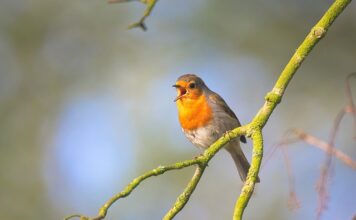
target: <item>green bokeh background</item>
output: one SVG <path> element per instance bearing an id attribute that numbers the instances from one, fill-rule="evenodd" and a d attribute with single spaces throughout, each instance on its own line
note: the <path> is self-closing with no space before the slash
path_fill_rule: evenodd
<path id="1" fill-rule="evenodd" d="M 0 219 L 60 219 L 72 213 L 96 214 L 99 207 L 111 196 L 122 189 L 132 178 L 156 166 L 194 157 L 201 152 L 186 140 L 179 127 L 173 100 L 175 92 L 171 86 L 182 73 L 192 72 L 201 76 L 212 89 L 222 95 L 244 124 L 250 121 L 262 105 L 264 96 L 272 87 L 274 82 L 296 48 L 333 1 L 307 1 L 303 0 L 271 1 L 196 0 L 191 2 L 178 0 L 160 1 L 147 21 L 148 32 L 137 29 L 128 31 L 126 27 L 141 16 L 144 6 L 136 2 L 123 4 L 108 4 L 104 1 L 54 1 L 34 0 L 22 1 L 2 0 L 0 10 Z M 323 39 L 306 59 L 288 88 L 281 104 L 273 114 L 264 130 L 267 153 L 288 128 L 300 128 L 327 141 L 334 117 L 345 103 L 344 82 L 347 75 L 356 71 L 356 5 L 352 2 Z M 317 204 L 315 186 L 324 157 L 321 151 L 301 143 L 290 146 L 289 151 L 296 182 L 296 191 L 302 207 L 294 212 L 288 209 L 288 183 L 285 165 L 278 151 L 262 168 L 261 181 L 246 211 L 245 219 L 315 219 Z M 175 219 L 231 219 L 234 204 L 242 184 L 228 154 L 221 152 L 211 162 L 189 203 Z M 107 219 L 160 219 L 173 203 L 193 173 L 192 168 L 151 179 L 144 183 L 129 197 L 117 203 L 110 209 Z M 335 160 L 330 183 L 329 205 L 321 219 L 351 219 L 356 212 L 356 176 L 354 171 Z M 355 143 L 352 138 L 352 120 L 348 115 L 341 124 L 336 146 L 355 160 L 356 156 Z M 251 155 L 251 144 L 243 145 L 246 154 Z M 356 79 L 352 83 L 355 95 Z"/>

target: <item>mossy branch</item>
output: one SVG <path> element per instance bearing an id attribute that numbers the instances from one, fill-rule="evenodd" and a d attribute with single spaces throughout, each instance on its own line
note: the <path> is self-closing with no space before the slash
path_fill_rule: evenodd
<path id="1" fill-rule="evenodd" d="M 157 176 L 163 174 L 168 171 L 180 169 L 190 166 L 196 165 L 198 166 L 192 178 L 183 192 L 177 199 L 170 211 L 169 210 L 163 220 L 169 220 L 173 218 L 185 205 L 188 201 L 191 195 L 194 191 L 205 169 L 209 162 L 214 156 L 225 144 L 229 142 L 233 139 L 239 136 L 246 134 L 246 127 L 242 126 L 228 132 L 220 138 L 213 144 L 201 155 L 193 159 L 175 163 L 170 165 L 164 166 L 160 166 L 154 169 L 149 171 L 142 175 L 136 178 L 130 183 L 126 186 L 124 190 L 114 196 L 103 205 L 100 209 L 97 217 L 91 218 L 83 215 L 77 214 L 66 217 L 64 220 L 68 220 L 75 217 L 80 217 L 81 220 L 100 220 L 105 218 L 107 214 L 108 209 L 118 200 L 127 196 L 143 181 L 148 178 L 153 176 Z"/>
<path id="2" fill-rule="evenodd" d="M 202 176 L 206 166 L 206 164 L 202 164 L 197 167 L 193 176 L 191 180 L 185 189 L 177 199 L 174 205 L 173 206 L 167 213 L 164 217 L 163 220 L 169 220 L 175 218 L 173 217 L 179 213 L 184 207 L 185 206 L 196 187 L 200 180 L 201 176 Z"/>
<path id="3" fill-rule="evenodd" d="M 280 103 L 282 98 L 289 83 L 300 66 L 306 57 L 314 47 L 325 35 L 329 28 L 335 20 L 352 0 L 336 0 L 330 7 L 315 26 L 311 30 L 302 43 L 293 55 L 281 73 L 272 91 L 267 94 L 265 98 L 266 100 L 263 106 L 248 126 L 250 128 L 248 131 L 253 141 L 253 154 L 250 168 L 247 179 L 243 187 L 240 195 L 236 203 L 233 220 L 240 220 L 251 196 L 253 192 L 254 187 L 261 163 L 263 152 L 263 141 L 262 130 L 276 106 Z"/>
<path id="4" fill-rule="evenodd" d="M 290 81 L 306 57 L 321 38 L 323 38 L 334 21 L 352 0 L 336 0 L 327 11 L 316 25 L 312 28 L 310 32 L 291 58 L 279 77 L 272 91 L 267 94 L 265 98 L 265 103 L 250 123 L 244 126 L 236 128 L 228 132 L 220 138 L 212 145 L 200 156 L 194 159 L 181 162 L 166 166 L 160 166 L 134 179 L 124 190 L 113 197 L 100 209 L 97 217 L 91 218 L 81 215 L 72 215 L 64 219 L 67 220 L 78 216 L 82 220 L 99 220 L 104 219 L 109 208 L 119 199 L 127 196 L 144 180 L 150 177 L 160 175 L 168 171 L 180 169 L 194 165 L 198 166 L 192 178 L 183 192 L 177 199 L 173 206 L 163 219 L 168 220 L 172 219 L 185 205 L 194 191 L 208 163 L 221 148 L 227 143 L 238 136 L 245 135 L 253 140 L 253 148 L 251 166 L 249 170 L 247 178 L 235 205 L 233 219 L 238 220 L 242 219 L 244 211 L 252 195 L 262 161 L 263 153 L 263 139 L 262 130 L 273 111 L 280 102 Z M 148 7 L 144 15 L 139 22 L 135 23 L 130 27 L 145 27 L 143 23 L 145 19 L 151 12 L 157 0 L 142 0 Z M 116 2 L 129 1 L 127 0 L 111 0 Z"/>

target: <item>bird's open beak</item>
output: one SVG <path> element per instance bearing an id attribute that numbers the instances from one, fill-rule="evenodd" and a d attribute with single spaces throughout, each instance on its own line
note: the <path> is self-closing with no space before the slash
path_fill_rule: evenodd
<path id="1" fill-rule="evenodd" d="M 174 103 L 175 102 L 180 99 L 185 95 L 187 94 L 187 90 L 181 86 L 176 84 L 172 86 L 175 87 L 177 89 L 177 93 L 178 93 L 176 98 L 174 99 Z"/>

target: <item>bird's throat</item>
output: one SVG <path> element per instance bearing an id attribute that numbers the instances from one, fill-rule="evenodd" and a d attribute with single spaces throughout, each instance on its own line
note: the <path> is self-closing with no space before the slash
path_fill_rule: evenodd
<path id="1" fill-rule="evenodd" d="M 181 125 L 183 129 L 188 130 L 194 130 L 205 126 L 211 121 L 212 117 L 212 110 L 204 95 L 200 95 L 199 97 L 193 99 L 185 98 L 177 100 L 177 104 L 179 119 Z"/>

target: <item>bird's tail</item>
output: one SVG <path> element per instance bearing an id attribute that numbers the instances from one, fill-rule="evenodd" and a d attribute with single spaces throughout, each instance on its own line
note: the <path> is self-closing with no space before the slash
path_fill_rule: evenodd
<path id="1" fill-rule="evenodd" d="M 246 180 L 249 168 L 250 168 L 250 165 L 241 148 L 240 145 L 239 141 L 232 141 L 226 148 L 232 157 L 234 161 L 241 179 L 244 182 Z M 260 178 L 258 176 L 256 182 L 260 182 Z"/>

